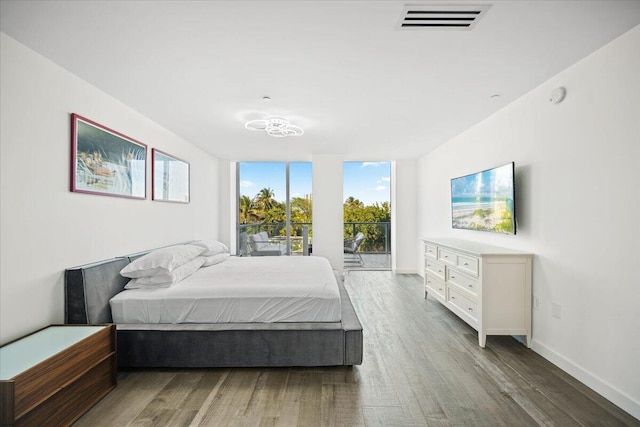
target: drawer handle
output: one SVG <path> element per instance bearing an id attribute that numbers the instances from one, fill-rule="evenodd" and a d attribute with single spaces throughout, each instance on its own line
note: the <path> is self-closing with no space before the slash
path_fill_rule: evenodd
<path id="1" fill-rule="evenodd" d="M 455 296 L 451 296 L 451 299 L 454 300 L 455 300 Z"/>
<path id="2" fill-rule="evenodd" d="M 448 258 L 447 254 L 446 256 L 445 254 L 444 258 Z"/>
<path id="3" fill-rule="evenodd" d="M 466 261 L 464 264 L 464 266 L 468 266 L 469 265 Z"/>
<path id="4" fill-rule="evenodd" d="M 455 276 L 451 275 L 451 279 L 455 279 Z"/>
<path id="5" fill-rule="evenodd" d="M 468 310 L 469 311 L 471 311 L 472 313 L 473 309 L 474 308 L 469 307 Z"/>
<path id="6" fill-rule="evenodd" d="M 444 290 L 442 288 L 438 288 L 440 292 L 441 291 Z"/>
<path id="7" fill-rule="evenodd" d="M 471 284 L 468 285 L 469 288 L 473 288 L 473 285 Z"/>

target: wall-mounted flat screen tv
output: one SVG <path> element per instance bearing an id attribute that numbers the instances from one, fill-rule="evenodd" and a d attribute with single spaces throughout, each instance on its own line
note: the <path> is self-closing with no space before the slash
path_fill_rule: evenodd
<path id="1" fill-rule="evenodd" d="M 465 229 L 512 234 L 516 234 L 515 185 L 515 166 L 513 162 L 502 166 L 451 179 L 452 227 L 456 229 Z"/>

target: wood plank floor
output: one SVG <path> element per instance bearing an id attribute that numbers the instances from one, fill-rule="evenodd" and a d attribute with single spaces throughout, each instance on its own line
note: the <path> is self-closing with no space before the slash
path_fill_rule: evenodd
<path id="1" fill-rule="evenodd" d="M 640 426 L 640 422 L 623 411 L 510 337 L 488 337 L 486 349 L 478 348 L 476 332 L 435 301 L 423 298 L 422 278 L 412 275 L 395 275 L 389 272 L 354 271 L 348 274 L 345 283 L 364 328 L 364 363 L 357 367 L 254 369 L 169 369 L 120 372 L 118 387 L 75 424 L 79 426 L 410 426 Z"/>

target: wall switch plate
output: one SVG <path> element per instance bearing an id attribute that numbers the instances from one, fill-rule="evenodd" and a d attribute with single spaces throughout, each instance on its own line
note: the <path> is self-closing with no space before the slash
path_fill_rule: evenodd
<path id="1" fill-rule="evenodd" d="M 552 303 L 552 316 L 558 319 L 561 319 L 561 305 L 556 303 Z"/>
<path id="2" fill-rule="evenodd" d="M 541 309 L 542 303 L 540 298 L 536 296 L 534 298 L 534 309 L 539 310 Z"/>

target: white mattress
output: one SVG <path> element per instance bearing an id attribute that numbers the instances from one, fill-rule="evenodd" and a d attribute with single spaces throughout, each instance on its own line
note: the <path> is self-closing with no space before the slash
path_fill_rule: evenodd
<path id="1" fill-rule="evenodd" d="M 188 278 L 169 288 L 124 290 L 110 300 L 113 322 L 118 323 L 250 323 L 295 322 L 336 322 L 341 320 L 341 304 L 339 290 L 329 261 L 320 257 L 301 257 L 277 256 L 273 257 L 230 257 L 224 263 L 202 268 Z"/>

